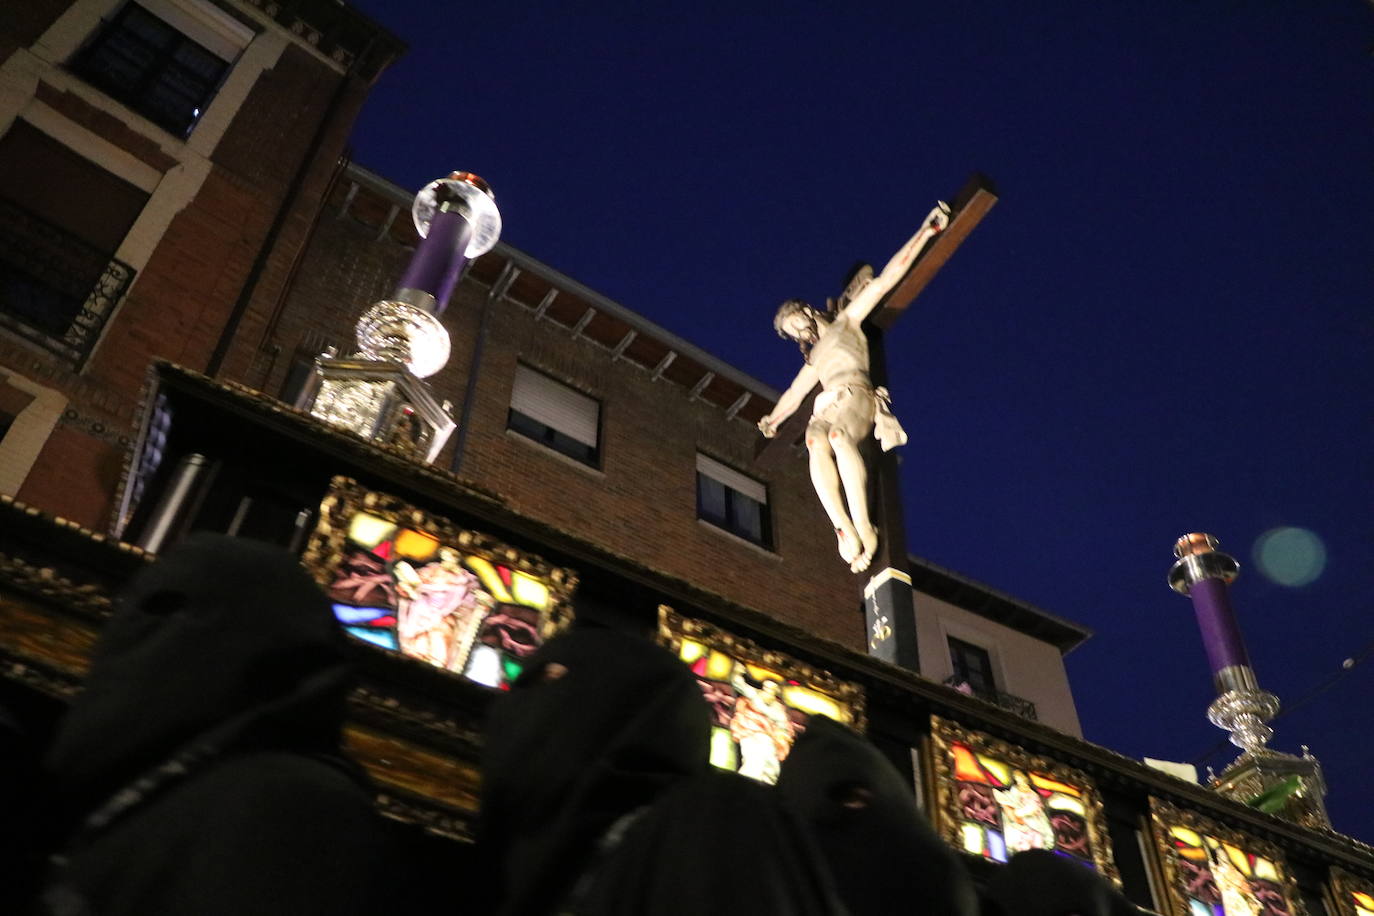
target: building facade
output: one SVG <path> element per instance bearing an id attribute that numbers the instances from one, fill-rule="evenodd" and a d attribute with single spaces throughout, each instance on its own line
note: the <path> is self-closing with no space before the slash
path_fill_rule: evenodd
<path id="1" fill-rule="evenodd" d="M 921 671 L 901 669 L 868 656 L 860 582 L 842 566 L 801 458 L 758 468 L 756 423 L 775 403 L 777 392 L 523 252 L 502 244 L 471 263 L 443 319 L 454 345 L 447 369 L 428 380 L 436 399 L 449 402 L 458 429 L 433 462 L 324 424 L 299 408 L 321 352 L 352 353 L 357 315 L 391 290 L 417 245 L 409 192 L 338 158 L 352 114 L 400 44 L 345 6 L 190 0 L 82 0 L 0 12 L 0 201 L 7 227 L 0 268 L 0 698 L 39 737 L 78 688 L 112 596 L 130 575 L 191 530 L 211 530 L 276 542 L 300 554 L 355 640 L 363 678 L 351 701 L 348 744 L 379 786 L 378 806 L 404 829 L 417 865 L 469 869 L 484 710 L 537 644 L 577 620 L 626 629 L 667 645 L 695 672 L 716 714 L 712 762 L 767 781 L 809 715 L 831 715 L 862 731 L 906 775 L 932 822 L 982 876 L 1022 848 L 1052 848 L 1115 881 L 1136 905 L 1169 916 L 1357 916 L 1374 890 L 1374 849 L 1328 830 L 1291 823 L 1083 741 L 1062 659 L 1091 635 L 1082 627 L 915 557 L 911 561 Z M 739 698 L 768 693 L 785 708 L 768 742 L 734 716 Z M 421 608 L 432 611 L 424 628 L 403 623 Z"/>
<path id="2" fill-rule="evenodd" d="M 370 84 L 404 48 L 398 40 L 348 7 L 330 3 L 212 3 L 205 0 L 37 0 L 0 11 L 0 227 L 0 489 L 97 528 L 105 527 L 147 364 L 158 357 L 237 378 L 248 372 L 251 351 L 230 346 L 266 324 L 334 175 L 350 126 Z"/>

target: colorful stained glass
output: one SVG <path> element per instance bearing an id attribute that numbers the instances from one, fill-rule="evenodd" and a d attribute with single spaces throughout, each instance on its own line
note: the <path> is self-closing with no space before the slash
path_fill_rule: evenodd
<path id="1" fill-rule="evenodd" d="M 781 764 L 811 715 L 823 715 L 858 728 L 862 725 L 862 694 L 857 686 L 842 682 L 778 653 L 766 653 L 750 643 L 701 622 L 680 617 L 667 608 L 660 608 L 660 637 L 695 674 L 713 715 L 710 760 L 713 765 L 768 783 L 776 782 Z"/>
<path id="2" fill-rule="evenodd" d="M 1198 815 L 1185 813 L 1157 800 L 1152 803 L 1158 836 L 1169 863 L 1172 897 L 1189 916 L 1290 916 L 1294 913 L 1283 864 L 1268 846 L 1211 824 Z"/>
<path id="3" fill-rule="evenodd" d="M 567 621 L 570 575 L 521 560 L 522 569 L 512 568 L 517 556 L 483 536 L 457 530 L 394 499 L 362 490 L 355 483 L 339 477 L 321 509 L 321 523 L 304 557 L 331 598 L 336 617 L 349 634 L 374 645 L 410 656 L 491 687 L 505 689 L 519 675 L 524 661 L 558 625 Z M 556 575 L 557 584 L 541 571 Z"/>
<path id="4" fill-rule="evenodd" d="M 953 755 L 963 833 L 979 831 L 986 837 L 979 845 L 981 854 L 996 861 L 1005 861 L 1009 854 L 1030 849 L 1050 849 L 1091 864 L 1086 823 L 1086 812 L 1079 798 L 1083 792 L 1080 788 L 1010 764 L 991 755 L 976 752 L 966 744 L 954 741 L 950 746 Z"/>
<path id="5" fill-rule="evenodd" d="M 1118 881 L 1105 831 L 1101 802 L 1086 775 L 974 731 L 967 730 L 936 716 L 932 720 L 940 822 L 945 837 L 960 849 L 994 862 L 1006 862 L 1015 853 L 1033 849 L 1049 850 L 1099 871 L 1111 880 Z"/>

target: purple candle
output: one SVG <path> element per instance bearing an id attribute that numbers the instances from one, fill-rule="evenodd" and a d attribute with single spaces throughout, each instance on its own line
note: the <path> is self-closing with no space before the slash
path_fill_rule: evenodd
<path id="1" fill-rule="evenodd" d="M 1229 601 L 1228 587 L 1220 578 L 1206 578 L 1192 584 L 1188 593 L 1192 601 L 1211 669 L 1214 675 L 1225 668 L 1235 666 L 1250 666 L 1250 659 Z"/>
<path id="2" fill-rule="evenodd" d="M 421 240 L 398 285 L 397 289 L 416 289 L 433 295 L 436 301 L 434 314 L 442 314 L 457 284 L 467 260 L 466 251 L 472 236 L 472 227 L 465 218 L 456 212 L 438 209 L 433 218 L 427 236 Z"/>

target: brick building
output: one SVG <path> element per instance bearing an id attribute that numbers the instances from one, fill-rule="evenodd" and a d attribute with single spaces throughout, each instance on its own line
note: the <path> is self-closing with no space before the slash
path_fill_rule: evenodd
<path id="1" fill-rule="evenodd" d="M 1358 916 L 1360 894 L 1374 894 L 1374 850 L 1313 823 L 1269 814 L 1083 741 L 1061 657 L 1089 637 L 1085 628 L 913 557 L 920 673 L 869 657 L 859 581 L 842 566 L 801 457 L 760 469 L 755 425 L 778 393 L 525 253 L 501 244 L 472 263 L 443 319 L 454 345 L 447 368 L 428 381 L 437 398 L 450 402 L 458 430 L 432 463 L 330 426 L 293 407 L 325 349 L 349 353 L 359 312 L 390 292 L 417 244 L 409 192 L 339 159 L 344 134 L 369 85 L 400 49 L 394 38 L 339 5 L 85 1 L 0 13 L 0 200 L 7 228 L 0 259 L 0 653 L 0 701 L 40 735 L 78 688 L 113 592 L 157 551 L 195 529 L 273 540 L 301 553 L 357 642 L 362 682 L 352 699 L 348 744 L 379 786 L 379 807 L 403 828 L 417 867 L 463 875 L 477 791 L 481 717 L 495 692 L 517 675 L 522 651 L 574 617 L 645 633 L 667 644 L 719 693 L 775 679 L 798 726 L 818 710 L 858 726 L 910 779 L 934 824 L 984 876 L 1030 835 L 1009 826 L 1020 793 L 1038 793 L 1040 841 L 1110 877 L 1137 905 L 1171 916 L 1238 916 L 1198 892 L 1201 860 L 1232 848 L 1263 916 Z M 186 106 L 186 93 L 135 92 L 97 75 L 124 42 L 157 34 L 171 51 L 193 42 L 206 104 Z M 407 641 L 395 622 L 422 594 L 416 569 L 481 594 L 438 640 Z M 451 905 L 450 883 L 418 880 L 397 907 Z M 743 743 L 718 726 L 711 759 L 745 771 Z M 161 86 L 155 70 L 137 85 Z"/>
<path id="2" fill-rule="evenodd" d="M 0 10 L 0 490 L 97 528 L 104 528 L 148 362 L 161 357 L 237 379 L 246 373 L 252 351 L 229 346 L 234 339 L 249 339 L 267 323 L 336 169 L 348 132 L 373 80 L 404 50 L 398 40 L 348 7 L 332 3 L 211 3 L 204 0 L 33 0 Z"/>

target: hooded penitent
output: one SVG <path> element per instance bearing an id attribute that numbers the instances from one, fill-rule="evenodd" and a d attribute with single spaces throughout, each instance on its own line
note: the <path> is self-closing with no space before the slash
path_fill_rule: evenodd
<path id="1" fill-rule="evenodd" d="M 608 914 L 838 914 L 821 864 L 796 820 L 781 809 L 771 788 L 708 767 L 709 713 L 694 677 L 672 654 L 642 639 L 606 630 L 586 629 L 563 634 L 537 652 L 511 690 L 491 711 L 483 779 L 482 847 L 501 877 L 503 916 L 561 913 Z"/>
<path id="2" fill-rule="evenodd" d="M 63 809 L 68 838 L 57 856 L 44 898 L 47 913 L 349 913 L 366 911 L 369 870 L 381 853 L 378 827 L 364 779 L 338 748 L 349 672 L 344 641 L 324 597 L 287 552 L 266 545 L 214 535 L 195 535 L 133 579 L 101 636 L 83 691 L 61 726 L 45 762 Z"/>
<path id="3" fill-rule="evenodd" d="M 558 902 L 590 864 L 598 838 L 619 818 L 652 802 L 674 783 L 706 767 L 709 736 L 708 713 L 692 674 L 668 652 L 645 641 L 612 631 L 587 629 L 564 633 L 536 652 L 510 690 L 492 709 L 487 731 L 480 830 L 482 852 L 500 868 L 504 913 L 544 913 Z"/>
<path id="4" fill-rule="evenodd" d="M 943 842 L 917 809 L 913 791 L 891 763 L 871 744 L 842 725 L 814 715 L 784 762 L 776 788 L 788 805 L 800 814 L 809 826 L 829 866 L 842 899 L 852 916 L 901 912 L 935 916 L 976 916 L 979 903 L 971 880 L 955 852 Z"/>
<path id="5" fill-rule="evenodd" d="M 1138 916 L 1138 909 L 1105 879 L 1084 865 L 1047 850 L 1028 850 L 1012 856 L 1006 866 L 1000 869 L 987 888 L 984 909 L 985 916 L 1115 916 Z"/>

